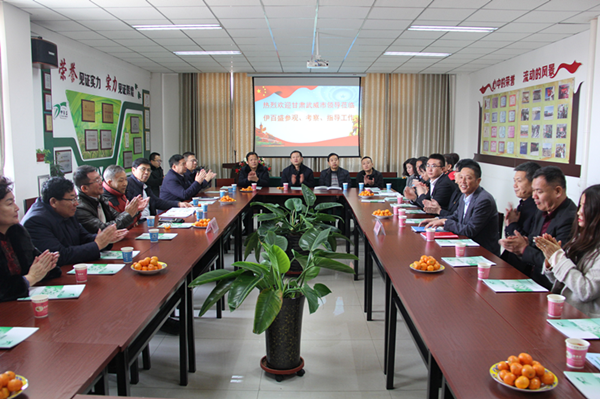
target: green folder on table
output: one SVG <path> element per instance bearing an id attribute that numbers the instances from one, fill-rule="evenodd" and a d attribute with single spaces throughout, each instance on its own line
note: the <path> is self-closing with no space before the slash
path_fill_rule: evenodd
<path id="1" fill-rule="evenodd" d="M 38 330 L 40 328 L 34 327 L 0 327 L 0 349 L 9 349 L 17 345 L 26 339 Z"/>

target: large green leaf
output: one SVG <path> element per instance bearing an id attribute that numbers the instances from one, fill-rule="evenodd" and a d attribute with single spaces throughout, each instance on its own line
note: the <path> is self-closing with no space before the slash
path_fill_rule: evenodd
<path id="1" fill-rule="evenodd" d="M 232 285 L 234 280 L 225 280 L 219 282 L 206 299 L 202 306 L 199 316 L 203 315 L 220 299 L 229 291 Z"/>
<path id="2" fill-rule="evenodd" d="M 317 249 L 325 242 L 326 242 L 328 237 L 330 233 L 330 229 L 328 229 L 320 231 L 318 235 L 312 244 L 309 250 L 313 251 Z"/>
<path id="3" fill-rule="evenodd" d="M 305 270 L 304 277 L 306 282 L 307 282 L 315 278 L 319 275 L 320 271 L 320 267 L 315 266 L 311 266 Z"/>
<path id="4" fill-rule="evenodd" d="M 311 287 L 306 284 L 301 289 L 301 291 L 305 296 L 308 302 L 309 308 L 309 310 L 311 314 L 318 310 L 319 304 L 319 298 L 317 294 Z"/>
<path id="5" fill-rule="evenodd" d="M 273 268 L 280 274 L 284 274 L 289 270 L 290 266 L 290 260 L 287 254 L 282 249 L 277 246 L 273 246 L 269 251 L 269 257 Z"/>
<path id="6" fill-rule="evenodd" d="M 331 291 L 328 287 L 323 284 L 322 284 L 319 283 L 315 284 L 313 288 L 314 290 L 320 298 L 322 298 L 331 293 Z"/>
<path id="7" fill-rule="evenodd" d="M 341 272 L 350 273 L 354 273 L 354 270 L 349 266 L 335 260 L 326 258 L 319 258 L 315 260 L 316 265 L 320 267 Z"/>
<path id="8" fill-rule="evenodd" d="M 258 205 L 263 207 L 267 209 L 271 212 L 280 215 L 285 215 L 286 211 L 282 209 L 279 205 L 280 204 L 275 204 L 258 202 L 254 202 L 249 205 L 253 206 Z"/>
<path id="9" fill-rule="evenodd" d="M 311 228 L 302 235 L 299 241 L 299 245 L 302 250 L 309 251 L 313 246 L 313 245 L 317 240 L 321 231 L 317 229 L 313 228 Z"/>
<path id="10" fill-rule="evenodd" d="M 338 252 L 327 251 L 325 250 L 319 249 L 313 252 L 315 257 L 322 257 L 332 259 L 343 259 L 358 260 L 358 259 L 354 254 Z"/>
<path id="11" fill-rule="evenodd" d="M 233 282 L 229 292 L 228 299 L 228 304 L 231 311 L 233 311 L 239 307 L 250 293 L 262 279 L 262 275 L 256 276 L 255 277 L 253 273 L 247 272 L 241 275 L 236 279 Z"/>
<path id="12" fill-rule="evenodd" d="M 302 200 L 299 198 L 290 198 L 286 200 L 284 204 L 286 208 L 290 210 L 294 210 L 297 212 L 301 212 L 303 207 Z"/>
<path id="13" fill-rule="evenodd" d="M 261 291 L 258 297 L 256 305 L 255 312 L 253 331 L 256 334 L 261 334 L 268 328 L 279 313 L 281 309 L 283 297 L 283 294 L 281 290 L 274 290 L 271 288 Z"/>
<path id="14" fill-rule="evenodd" d="M 319 204 L 318 204 L 313 208 L 317 211 L 321 211 L 327 209 L 339 207 L 343 207 L 343 205 L 339 203 L 335 202 L 324 202 Z"/>
<path id="15" fill-rule="evenodd" d="M 261 264 L 252 262 L 240 261 L 232 263 L 232 266 L 247 270 L 252 272 L 258 275 L 262 275 L 266 273 L 268 273 L 269 269 L 265 266 Z"/>
<path id="16" fill-rule="evenodd" d="M 256 216 L 256 219 L 260 222 L 262 222 L 272 220 L 280 219 L 283 216 L 273 213 L 261 213 Z"/>
<path id="17" fill-rule="evenodd" d="M 259 241 L 259 236 L 258 232 L 254 232 L 247 237 L 244 244 L 245 246 L 244 256 L 244 260 L 246 260 L 253 250 L 255 250 L 257 245 Z"/>
<path id="18" fill-rule="evenodd" d="M 314 204 L 316 200 L 316 196 L 313 191 L 313 190 L 309 188 L 304 184 L 301 186 L 304 199 L 308 207 L 312 207 Z"/>
<path id="19" fill-rule="evenodd" d="M 227 279 L 232 279 L 243 273 L 243 271 L 235 271 L 233 272 L 229 270 L 221 269 L 208 272 L 201 275 L 192 281 L 189 285 L 190 289 L 191 288 L 208 283 L 216 281 Z"/>
<path id="20" fill-rule="evenodd" d="M 306 268 L 307 265 L 308 257 L 307 255 L 303 255 L 298 252 L 294 250 L 292 250 L 293 255 L 295 260 L 297 260 L 303 268 Z"/>

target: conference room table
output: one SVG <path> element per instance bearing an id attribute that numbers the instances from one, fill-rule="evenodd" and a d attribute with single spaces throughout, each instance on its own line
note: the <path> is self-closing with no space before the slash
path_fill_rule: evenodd
<path id="1" fill-rule="evenodd" d="M 320 201 L 340 201 L 346 208 L 346 219 L 353 218 L 356 230 L 365 236 L 365 308 L 372 312 L 372 288 L 374 265 L 382 273 L 386 284 L 385 297 L 385 358 L 386 386 L 393 389 L 396 325 L 397 310 L 401 312 L 428 369 L 428 398 L 437 397 L 440 387 L 445 397 L 477 398 L 488 397 L 523 397 L 527 395 L 500 386 L 488 374 L 491 365 L 512 355 L 527 352 L 559 376 L 558 388 L 550 392 L 538 394 L 540 398 L 584 397 L 560 372 L 566 369 L 564 336 L 546 322 L 546 293 L 495 293 L 478 279 L 475 267 L 454 268 L 447 266 L 443 272 L 433 274 L 417 273 L 407 266 L 424 254 L 439 258 L 454 255 L 454 248 L 444 248 L 426 241 L 408 227 L 398 228 L 397 219 L 381 220 L 386 235 L 375 235 L 372 212 L 377 209 L 391 209 L 390 203 L 362 203 L 356 188 L 346 191 L 315 191 Z M 151 255 L 168 264 L 168 269 L 154 276 L 140 275 L 126 267 L 114 276 L 90 276 L 80 299 L 52 300 L 48 319 L 33 319 L 30 302 L 13 301 L 0 304 L 0 324 L 12 326 L 36 326 L 41 329 L 15 348 L 0 352 L 0 366 L 19 365 L 17 372 L 30 378 L 31 386 L 27 392 L 36 397 L 33 382 L 55 379 L 62 382 L 67 374 L 74 381 L 65 385 L 59 395 L 44 395 L 40 397 L 72 397 L 87 390 L 93 384 L 100 385 L 108 362 L 115 358 L 119 364 L 117 378 L 120 395 L 129 395 L 129 369 L 152 336 L 176 306 L 180 306 L 180 384 L 187 384 L 187 371 L 195 371 L 191 291 L 187 287 L 190 281 L 214 262 L 221 268 L 225 243 L 233 233 L 236 261 L 241 258 L 241 215 L 249 212 L 249 204 L 255 200 L 281 199 L 302 195 L 300 191 L 265 188 L 256 192 L 233 194 L 236 201 L 233 205 L 209 205 L 208 218 L 216 217 L 220 230 L 211 234 L 199 229 L 170 229 L 179 235 L 171 241 L 161 241 L 157 244 L 134 239 L 148 229 L 144 224 L 132 229 L 126 239 L 114 245 L 114 251 L 129 245 L 140 251 L 135 261 Z M 482 255 L 496 263 L 491 270 L 491 278 L 524 278 L 522 274 L 482 248 L 467 248 L 467 256 Z M 63 352 L 71 348 L 96 353 L 86 357 L 86 367 L 79 367 L 77 361 L 62 360 Z M 74 284 L 75 276 L 63 274 L 61 278 L 50 281 L 48 285 Z M 586 318 L 583 314 L 566 304 L 563 318 Z M 600 348 L 597 341 L 592 341 L 591 352 L 598 352 Z M 583 371 L 596 371 L 591 365 L 587 364 Z M 349 222 L 344 229 L 349 237 Z M 63 266 L 64 273 L 72 266 Z M 65 368 L 52 367 L 63 363 Z"/>
<path id="2" fill-rule="evenodd" d="M 441 257 L 454 257 L 454 247 L 440 247 L 436 242 L 428 242 L 419 234 L 413 232 L 410 225 L 399 227 L 397 218 L 380 220 L 385 234 L 376 235 L 373 228 L 377 220 L 371 214 L 378 209 L 391 209 L 390 203 L 363 203 L 355 190 L 350 189 L 345 196 L 354 219 L 365 238 L 365 255 L 371 259 L 365 259 L 365 310 L 372 313 L 372 277 L 375 264 L 385 279 L 385 368 L 387 389 L 393 388 L 397 310 L 401 313 L 428 369 L 427 398 L 438 398 L 438 389 L 442 387 L 443 397 L 482 398 L 526 397 L 527 394 L 508 389 L 492 379 L 488 371 L 492 365 L 513 355 L 526 351 L 557 375 L 560 383 L 553 391 L 535 394 L 545 398 L 576 398 L 584 396 L 561 374 L 566 370 L 565 343 L 566 337 L 547 322 L 547 293 L 496 293 L 478 278 L 476 267 L 452 267 L 441 261 Z M 483 256 L 497 265 L 491 267 L 490 279 L 522 279 L 527 277 L 482 247 L 467 247 L 465 256 Z M 419 273 L 408 266 L 422 255 L 434 256 L 446 269 L 438 273 Z M 585 314 L 566 303 L 562 318 L 588 318 Z M 590 352 L 600 352 L 600 342 L 591 340 Z M 582 371 L 597 372 L 594 367 L 587 363 Z M 409 214 L 409 218 L 424 218 L 427 216 Z"/>
<path id="3" fill-rule="evenodd" d="M 207 233 L 205 229 L 170 229 L 178 235 L 173 240 L 154 243 L 134 239 L 149 229 L 145 223 L 131 229 L 125 239 L 113 245 L 112 251 L 129 245 L 139 252 L 134 261 L 155 255 L 168 265 L 167 269 L 155 275 L 141 275 L 126 266 L 115 275 L 89 275 L 81 296 L 76 299 L 51 300 L 49 304 L 49 317 L 40 319 L 34 318 L 30 301 L 16 301 L 0 303 L 0 324 L 4 326 L 40 328 L 24 342 L 9 350 L 0 350 L 0 368 L 12 369 L 32 381 L 52 379 L 82 381 L 82 385 L 64 384 L 74 389 L 68 394 L 61 390 L 55 394 L 52 390 L 40 398 L 66 398 L 90 389 L 89 367 L 95 368 L 96 375 L 101 374 L 109 361 L 114 360 L 117 371 L 118 395 L 128 396 L 130 391 L 129 371 L 137 369 L 137 359 L 152 337 L 173 311 L 178 307 L 180 314 L 179 338 L 180 348 L 180 385 L 187 385 L 187 371 L 195 372 L 195 356 L 192 307 L 192 293 L 188 286 L 192 279 L 211 265 L 210 260 L 217 260 L 217 267 L 222 267 L 224 244 L 232 233 L 241 254 L 241 225 L 240 216 L 249 205 L 253 195 L 235 193 L 235 203 L 225 205 L 217 202 L 208 206 L 207 218 L 215 218 L 219 227 L 217 231 Z M 56 355 L 54 360 L 43 351 L 28 350 L 21 362 L 18 354 L 32 344 L 48 344 L 48 350 L 81 350 L 80 355 L 89 346 L 90 353 L 99 352 L 96 357 L 81 356 L 89 362 L 88 368 L 68 367 L 69 372 L 55 366 L 66 364 Z M 63 275 L 42 285 L 62 285 L 75 284 L 75 276 L 66 274 L 73 266 L 62 266 Z M 16 367 L 25 362 L 29 364 L 44 364 L 44 368 L 27 368 L 22 372 Z M 98 260 L 95 263 L 122 263 L 122 261 Z M 195 221 L 195 216 L 189 216 L 187 222 Z M 135 382 L 137 372 L 131 378 Z"/>

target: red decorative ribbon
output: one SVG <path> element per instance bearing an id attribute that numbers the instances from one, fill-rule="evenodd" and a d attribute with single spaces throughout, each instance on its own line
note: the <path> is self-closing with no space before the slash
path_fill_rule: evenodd
<path id="1" fill-rule="evenodd" d="M 582 64 L 576 61 L 575 60 L 572 64 L 568 64 L 562 63 L 560 65 L 550 77 L 550 78 L 554 78 L 558 73 L 563 68 L 567 70 L 571 74 L 575 73 Z"/>
<path id="2" fill-rule="evenodd" d="M 483 95 L 489 87 L 490 91 L 491 89 L 491 85 L 489 84 L 485 85 L 487 86 L 482 86 L 480 89 L 480 91 Z"/>

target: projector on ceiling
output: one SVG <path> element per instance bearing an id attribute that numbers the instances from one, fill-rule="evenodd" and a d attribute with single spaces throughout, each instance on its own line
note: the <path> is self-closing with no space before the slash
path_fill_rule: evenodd
<path id="1" fill-rule="evenodd" d="M 307 68 L 328 68 L 329 64 L 329 62 L 325 60 L 317 59 L 315 60 L 311 60 L 307 62 Z"/>

